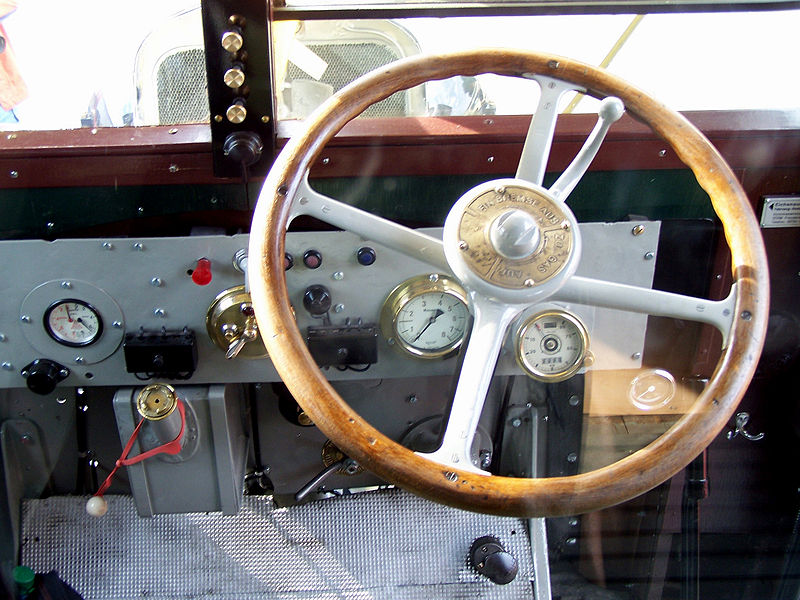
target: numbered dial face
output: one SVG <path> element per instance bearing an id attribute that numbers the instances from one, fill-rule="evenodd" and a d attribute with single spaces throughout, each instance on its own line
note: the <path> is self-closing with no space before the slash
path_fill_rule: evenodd
<path id="1" fill-rule="evenodd" d="M 442 358 L 453 354 L 459 347 L 464 336 L 469 318 L 469 313 L 465 300 L 465 295 L 459 286 L 443 276 L 428 275 L 418 278 L 413 278 L 402 284 L 391 293 L 384 304 L 382 316 L 382 329 L 389 342 L 405 352 L 419 358 Z"/>
<path id="2" fill-rule="evenodd" d="M 522 327 L 518 336 L 517 351 L 518 361 L 531 377 L 539 380 L 553 382 L 565 380 L 576 373 L 583 364 L 588 348 L 588 335 L 584 326 L 578 318 L 563 311 L 548 311 L 531 317 Z"/>
<path id="3" fill-rule="evenodd" d="M 102 332 L 102 320 L 98 312 L 90 305 L 80 300 L 66 299 L 55 303 L 48 308 L 44 315 L 44 326 L 46 331 L 56 342 L 68 346 L 87 346 L 98 340 Z"/>

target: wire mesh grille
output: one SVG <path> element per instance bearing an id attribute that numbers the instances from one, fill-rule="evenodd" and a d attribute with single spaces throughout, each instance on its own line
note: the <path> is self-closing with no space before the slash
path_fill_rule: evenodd
<path id="1" fill-rule="evenodd" d="M 210 114 L 207 91 L 207 81 L 203 48 L 192 48 L 169 55 L 158 66 L 157 77 L 158 111 L 160 124 L 175 124 L 197 122 L 208 122 Z"/>

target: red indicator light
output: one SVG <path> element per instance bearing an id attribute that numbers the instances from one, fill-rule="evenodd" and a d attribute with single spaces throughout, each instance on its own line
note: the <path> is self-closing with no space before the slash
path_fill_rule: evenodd
<path id="1" fill-rule="evenodd" d="M 204 286 L 210 283 L 212 279 L 211 264 L 207 258 L 202 258 L 197 261 L 197 265 L 193 271 L 191 276 L 194 283 L 201 286 Z"/>

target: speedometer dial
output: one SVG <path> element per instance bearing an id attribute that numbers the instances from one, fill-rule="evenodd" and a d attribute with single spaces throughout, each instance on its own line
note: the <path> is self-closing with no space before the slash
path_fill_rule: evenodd
<path id="1" fill-rule="evenodd" d="M 456 282 L 437 273 L 412 278 L 402 283 L 391 292 L 384 303 L 381 316 L 381 328 L 388 342 L 408 354 L 422 359 L 442 358 L 452 355 L 462 343 L 469 318 L 465 292 Z"/>
<path id="2" fill-rule="evenodd" d="M 537 314 L 529 318 L 520 330 L 517 342 L 517 358 L 519 363 L 531 377 L 542 381 L 553 382 L 563 381 L 576 373 L 584 363 L 589 343 L 588 334 L 580 319 L 564 311 L 554 310 Z"/>
<path id="3" fill-rule="evenodd" d="M 63 345 L 76 347 L 89 345 L 98 340 L 102 332 L 103 326 L 102 320 L 98 312 L 89 304 L 80 300 L 72 299 L 65 299 L 52 304 L 46 311 L 43 318 L 45 331 L 57 342 Z"/>

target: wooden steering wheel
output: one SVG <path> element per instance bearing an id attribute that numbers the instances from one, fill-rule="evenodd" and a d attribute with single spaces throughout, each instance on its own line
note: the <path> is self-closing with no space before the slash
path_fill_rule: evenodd
<path id="1" fill-rule="evenodd" d="M 767 264 L 761 236 L 746 195 L 719 154 L 692 124 L 634 87 L 600 69 L 562 57 L 509 50 L 483 50 L 405 59 L 378 69 L 341 90 L 307 119 L 303 132 L 291 139 L 275 162 L 263 186 L 253 218 L 249 251 L 249 281 L 259 329 L 276 369 L 305 412 L 342 451 L 379 476 L 421 496 L 456 507 L 485 513 L 531 517 L 572 515 L 607 507 L 634 497 L 670 478 L 697 456 L 727 424 L 753 375 L 765 336 L 769 300 Z M 469 458 L 471 442 L 507 327 L 524 309 L 545 299 L 595 305 L 711 323 L 722 332 L 725 348 L 710 382 L 687 413 L 650 445 L 606 467 L 574 476 L 530 479 L 495 476 L 482 472 Z M 309 214 L 383 245 L 404 252 L 458 278 L 468 293 L 474 321 L 441 450 L 427 456 L 412 452 L 380 433 L 352 410 L 332 388 L 309 353 L 293 317 L 283 272 L 285 232 L 292 217 Z M 536 79 L 543 89 L 515 178 L 491 181 L 472 190 L 455 203 L 446 221 L 442 241 L 323 196 L 308 186 L 307 171 L 324 146 L 342 127 L 370 105 L 400 91 L 429 80 L 488 73 Z M 622 105 L 665 139 L 708 194 L 722 224 L 732 254 L 733 286 L 727 299 L 715 302 L 573 275 L 580 255 L 580 228 L 564 200 L 587 169 L 609 126 L 622 114 Z M 541 186 L 556 122 L 558 98 L 569 89 L 583 91 L 602 100 L 597 124 L 576 158 L 550 190 Z M 474 215 L 487 198 L 507 207 L 475 225 Z M 480 253 L 465 240 L 469 230 L 484 227 Z M 500 263 L 515 269 L 486 269 L 487 262 Z M 522 271 L 522 275 L 503 277 L 500 272 Z"/>

